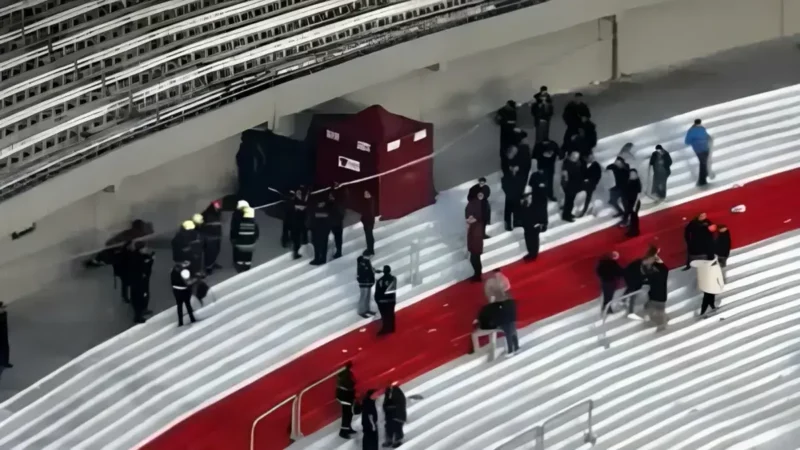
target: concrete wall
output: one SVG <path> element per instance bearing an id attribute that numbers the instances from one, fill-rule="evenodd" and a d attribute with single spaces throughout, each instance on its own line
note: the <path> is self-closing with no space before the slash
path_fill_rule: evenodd
<path id="1" fill-rule="evenodd" d="M 238 135 L 201 150 L 190 158 L 182 158 L 154 169 L 122 180 L 113 193 L 100 191 L 59 210 L 36 222 L 37 230 L 17 240 L 11 240 L 6 233 L 0 241 L 0 284 L 3 288 L 3 301 L 9 302 L 36 291 L 48 283 L 65 276 L 76 276 L 81 269 L 81 259 L 70 259 L 74 255 L 97 248 L 115 231 L 126 228 L 132 219 L 137 218 L 153 221 L 157 230 L 170 230 L 208 204 L 209 200 L 231 192 L 235 189 L 236 170 L 234 157 L 239 145 Z"/>
<path id="2" fill-rule="evenodd" d="M 509 98 L 527 99 L 540 84 L 548 84 L 553 91 L 565 91 L 610 78 L 612 71 L 612 39 L 610 23 L 602 18 L 617 14 L 619 29 L 619 71 L 628 73 L 644 71 L 707 55 L 725 49 L 800 31 L 800 0 L 552 0 L 544 4 L 421 38 L 273 88 L 133 143 L 0 204 L 0 235 L 4 236 L 37 222 L 38 231 L 19 240 L 0 239 L 0 284 L 14 286 L 3 297 L 9 301 L 71 271 L 70 265 L 48 263 L 96 246 L 135 216 L 157 221 L 158 229 L 169 229 L 206 202 L 230 189 L 235 178 L 234 155 L 238 145 L 238 132 L 270 120 L 282 134 L 304 134 L 306 116 L 296 114 L 313 107 L 324 112 L 352 112 L 371 104 L 380 104 L 397 113 L 435 123 L 437 147 L 450 142 Z M 445 177 L 444 172 L 459 173 L 486 172 L 482 167 L 460 167 L 456 158 L 437 168 L 437 181 Z M 469 145 L 493 148 L 497 145 L 491 132 L 470 137 Z M 34 269 L 40 270 L 41 278 L 31 284 L 9 282 Z M 117 193 L 100 192 L 107 185 L 117 185 Z M 439 70 L 425 69 L 437 65 Z"/>

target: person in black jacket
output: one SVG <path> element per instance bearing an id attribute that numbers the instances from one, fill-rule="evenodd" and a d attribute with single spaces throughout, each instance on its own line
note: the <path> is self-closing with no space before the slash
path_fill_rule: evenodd
<path id="1" fill-rule="evenodd" d="M 171 281 L 173 294 L 176 300 L 178 319 L 178 327 L 183 326 L 183 307 L 185 306 L 190 319 L 192 323 L 196 322 L 191 304 L 191 299 L 194 287 L 198 280 L 192 276 L 190 269 L 189 271 L 190 264 L 187 260 L 175 264 L 171 272 Z"/>
<path id="2" fill-rule="evenodd" d="M 365 190 L 363 195 L 364 199 L 364 202 L 360 219 L 364 230 L 366 245 L 366 250 L 362 253 L 365 255 L 371 256 L 375 254 L 374 249 L 374 240 L 373 231 L 376 217 L 375 204 L 371 194 L 368 190 Z"/>
<path id="3" fill-rule="evenodd" d="M 512 146 L 507 149 L 506 158 L 503 162 L 502 167 L 503 176 L 502 181 L 502 185 L 505 195 L 504 222 L 506 231 L 511 231 L 515 224 L 514 216 L 527 182 L 531 164 L 530 157 L 524 158 L 519 152 L 517 147 Z"/>
<path id="4" fill-rule="evenodd" d="M 242 218 L 238 223 L 237 228 L 231 230 L 231 239 L 234 269 L 239 273 L 250 270 L 252 266 L 252 258 L 256 243 L 260 235 L 260 230 L 258 225 L 255 221 L 255 211 L 248 207 L 243 210 Z"/>
<path id="5" fill-rule="evenodd" d="M 657 325 L 659 330 L 663 330 L 669 320 L 666 314 L 665 309 L 667 298 L 667 288 L 669 268 L 659 259 L 657 258 L 649 268 L 648 278 L 649 290 L 649 298 L 645 308 L 647 314 L 650 320 Z"/>
<path id="6" fill-rule="evenodd" d="M 721 268 L 725 268 L 727 264 L 727 260 L 730 254 L 731 248 L 731 239 L 728 227 L 720 224 L 718 227 L 718 233 L 715 240 L 715 251 Z"/>
<path id="7" fill-rule="evenodd" d="M 517 126 L 517 103 L 513 100 L 508 100 L 504 106 L 497 111 L 494 118 L 495 122 L 500 128 L 500 151 L 501 159 L 504 154 L 507 147 L 513 144 L 514 134 L 514 130 Z"/>
<path id="8" fill-rule="evenodd" d="M 476 184 L 471 187 L 468 192 L 467 199 L 468 202 L 476 198 L 479 192 L 483 194 L 483 199 L 481 200 L 483 223 L 483 235 L 484 239 L 490 238 L 486 232 L 486 228 L 490 221 L 491 213 L 491 207 L 488 199 L 491 194 L 491 189 L 486 183 L 486 178 L 480 177 L 477 184 Z"/>
<path id="9" fill-rule="evenodd" d="M 405 395 L 399 386 L 388 386 L 384 395 L 383 407 L 385 420 L 385 441 L 382 447 L 388 447 L 397 448 L 402 445 L 404 436 L 403 427 L 407 420 L 406 399 Z"/>
<path id="10" fill-rule="evenodd" d="M 331 228 L 330 210 L 326 201 L 320 199 L 311 213 L 311 218 L 310 222 L 312 237 L 312 242 L 314 249 L 314 257 L 310 263 L 312 265 L 321 265 L 327 263 L 328 251 L 328 245 Z"/>
<path id="11" fill-rule="evenodd" d="M 306 226 L 308 199 L 308 195 L 304 187 L 302 186 L 295 190 L 295 194 L 291 201 L 291 207 L 292 213 L 290 214 L 291 222 L 290 231 L 293 247 L 293 258 L 296 259 L 302 258 L 299 252 L 301 246 L 307 242 L 307 231 Z"/>
<path id="12" fill-rule="evenodd" d="M 137 323 L 144 323 L 146 315 L 152 313 L 148 308 L 149 305 L 150 281 L 154 259 L 154 253 L 146 247 L 144 242 L 139 241 L 134 244 L 134 251 L 131 256 L 131 301 L 134 313 L 134 321 Z"/>
<path id="13" fill-rule="evenodd" d="M 10 361 L 10 351 L 8 325 L 8 314 L 4 303 L 0 300 L 0 374 L 4 368 L 14 368 Z"/>
<path id="14" fill-rule="evenodd" d="M 552 98 L 550 94 L 547 86 L 541 86 L 539 91 L 534 96 L 534 102 L 540 102 L 552 105 Z M 552 113 L 551 115 L 550 117 L 552 117 Z"/>
<path id="15" fill-rule="evenodd" d="M 603 300 L 601 314 L 612 300 L 618 284 L 618 280 L 623 277 L 623 270 L 618 262 L 619 254 L 616 252 L 612 252 L 603 256 L 598 263 L 596 269 L 596 273 L 600 281 Z M 609 309 L 609 313 L 613 313 L 613 309 Z"/>
<path id="16" fill-rule="evenodd" d="M 615 184 L 610 190 L 609 204 L 617 211 L 617 215 L 614 217 L 620 217 L 624 216 L 624 210 L 620 203 L 623 198 L 629 180 L 630 172 L 630 168 L 629 166 L 622 157 L 617 157 L 614 162 L 605 169 L 611 171 L 614 177 Z"/>
<path id="17" fill-rule="evenodd" d="M 651 272 L 652 265 L 658 260 L 657 256 L 658 252 L 657 248 L 651 246 L 643 258 L 636 259 L 627 265 L 622 273 L 626 284 L 626 288 L 623 295 L 627 295 L 642 289 L 643 285 L 649 283 L 648 277 Z M 636 298 L 636 296 L 628 300 L 628 312 L 633 314 Z"/>
<path id="18" fill-rule="evenodd" d="M 352 421 L 354 410 L 356 396 L 355 387 L 355 380 L 352 373 L 352 362 L 347 362 L 343 371 L 338 374 L 337 379 L 336 401 L 341 405 L 341 419 L 342 417 L 339 436 L 348 440 L 355 432 L 352 427 Z"/>
<path id="19" fill-rule="evenodd" d="M 121 295 L 123 302 L 130 303 L 131 299 L 131 290 L 132 280 L 134 276 L 131 266 L 134 249 L 132 240 L 123 245 L 113 249 L 111 260 L 113 272 L 114 276 L 120 280 L 121 286 Z"/>
<path id="20" fill-rule="evenodd" d="M 579 91 L 570 102 L 565 106 L 562 117 L 567 128 L 579 128 L 583 117 L 591 118 L 591 113 L 589 108 L 583 101 L 583 95 Z"/>
<path id="21" fill-rule="evenodd" d="M 581 122 L 580 129 L 583 130 L 583 137 L 585 141 L 585 145 L 587 149 L 587 152 L 591 153 L 596 146 L 598 139 L 596 126 L 589 116 L 581 116 Z"/>
<path id="22" fill-rule="evenodd" d="M 582 172 L 583 176 L 583 190 L 585 194 L 585 200 L 581 215 L 581 216 L 585 216 L 593 199 L 593 195 L 602 177 L 602 171 L 601 167 L 592 154 L 588 154 L 584 159 Z"/>
<path id="23" fill-rule="evenodd" d="M 363 434 L 362 445 L 362 450 L 379 450 L 379 445 L 378 418 L 377 408 L 373 397 L 375 390 L 368 390 L 365 394 L 361 402 L 361 417 Z"/>
<path id="24" fill-rule="evenodd" d="M 560 150 L 556 142 L 546 139 L 535 145 L 533 152 L 533 157 L 537 162 L 537 172 L 542 172 L 542 177 L 545 182 L 545 187 L 546 197 L 551 201 L 556 202 L 553 190 L 553 183 L 555 172 L 556 158 L 559 157 Z"/>
<path id="25" fill-rule="evenodd" d="M 391 266 L 385 265 L 383 269 L 383 276 L 377 281 L 375 291 L 375 299 L 381 316 L 382 326 L 377 335 L 384 335 L 394 333 L 395 329 L 395 311 L 396 301 L 397 281 L 395 277 L 391 275 Z"/>
<path id="26" fill-rule="evenodd" d="M 328 195 L 328 203 L 330 222 L 330 227 L 334 238 L 335 250 L 333 260 L 342 257 L 343 232 L 344 220 L 346 211 L 345 206 L 345 192 L 338 183 L 334 183 Z"/>
<path id="27" fill-rule="evenodd" d="M 520 206 L 520 214 L 524 231 L 524 236 L 527 253 L 523 259 L 526 261 L 533 261 L 538 257 L 540 245 L 540 232 L 546 229 L 548 223 L 547 210 L 547 199 L 541 200 L 534 204 L 533 196 L 529 194 L 524 196 Z"/>
<path id="28" fill-rule="evenodd" d="M 199 227 L 199 232 L 201 236 L 203 245 L 203 261 L 206 274 L 210 274 L 216 269 L 222 268 L 217 262 L 221 247 L 222 230 L 221 217 L 222 203 L 218 200 L 214 200 L 202 213 L 202 223 Z"/>
<path id="29" fill-rule="evenodd" d="M 715 254 L 713 236 L 709 228 L 711 224 L 707 217 L 706 213 L 702 213 L 690 221 L 685 228 L 684 237 L 687 249 L 687 256 L 686 265 L 683 270 L 685 271 L 689 270 L 691 261 L 697 259 L 713 259 Z"/>
<path id="30" fill-rule="evenodd" d="M 370 304 L 372 295 L 372 288 L 375 284 L 375 274 L 379 272 L 373 268 L 370 255 L 360 255 L 357 259 L 357 282 L 359 283 L 360 295 L 357 312 L 362 318 L 367 318 L 376 314 L 370 310 Z"/>
<path id="31" fill-rule="evenodd" d="M 672 159 L 670 155 L 661 145 L 657 145 L 655 151 L 652 153 L 649 164 L 651 181 L 651 192 L 654 197 L 659 200 L 665 200 L 667 192 L 667 181 L 671 171 Z"/>
<path id="32" fill-rule="evenodd" d="M 517 310 L 516 305 L 516 301 L 511 298 L 508 298 L 500 303 L 501 307 L 501 318 L 500 327 L 504 334 L 507 346 L 507 355 L 512 356 L 519 351 L 519 344 L 516 326 Z"/>
<path id="33" fill-rule="evenodd" d="M 181 227 L 174 237 L 171 244 L 172 248 L 173 262 L 177 263 L 183 261 L 189 261 L 189 269 L 194 277 L 198 277 L 202 276 L 202 264 L 203 244 L 195 223 L 191 220 L 187 220 L 182 223 Z"/>
<path id="34" fill-rule="evenodd" d="M 562 165 L 562 172 L 561 183 L 564 194 L 564 204 L 562 210 L 562 219 L 567 222 L 574 222 L 573 210 L 575 198 L 578 192 L 582 189 L 583 183 L 582 167 L 579 160 L 580 156 L 578 152 L 572 152 Z"/>
<path id="35" fill-rule="evenodd" d="M 554 114 L 554 110 L 551 97 L 547 91 L 547 87 L 543 86 L 541 91 L 534 96 L 534 101 L 531 105 L 531 114 L 534 120 L 534 124 L 536 131 L 535 144 L 543 141 L 549 139 L 549 134 L 551 121 Z"/>
<path id="36" fill-rule="evenodd" d="M 586 157 L 591 151 L 590 147 L 583 128 L 569 130 L 566 133 L 562 147 L 563 153 L 569 154 L 572 152 L 578 152 L 581 157 Z"/>
<path id="37" fill-rule="evenodd" d="M 629 173 L 628 182 L 623 192 L 624 215 L 620 226 L 630 226 L 631 224 L 633 215 L 636 214 L 636 233 L 638 236 L 638 208 L 640 195 L 642 191 L 641 181 L 639 179 L 637 169 L 630 169 Z"/>

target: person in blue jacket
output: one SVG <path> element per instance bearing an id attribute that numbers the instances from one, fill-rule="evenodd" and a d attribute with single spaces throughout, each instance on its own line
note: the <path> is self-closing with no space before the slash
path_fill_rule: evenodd
<path id="1" fill-rule="evenodd" d="M 703 125 L 701 119 L 696 119 L 693 125 L 688 131 L 685 138 L 685 144 L 691 146 L 697 157 L 699 162 L 699 178 L 697 184 L 699 186 L 707 185 L 708 167 L 712 139 Z"/>

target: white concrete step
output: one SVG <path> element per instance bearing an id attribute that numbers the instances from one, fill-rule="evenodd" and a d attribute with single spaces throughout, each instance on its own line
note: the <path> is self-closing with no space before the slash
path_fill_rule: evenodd
<path id="1" fill-rule="evenodd" d="M 726 292 L 718 297 L 719 312 L 704 319 L 696 317 L 702 295 L 697 290 L 693 272 L 670 272 L 668 310 L 671 320 L 666 331 L 656 332 L 652 326 L 617 315 L 606 324 L 611 346 L 605 350 L 598 340 L 599 302 L 583 305 L 520 331 L 521 352 L 516 356 L 488 362 L 484 352 L 465 357 L 405 385 L 406 395 L 420 395 L 424 399 L 410 406 L 404 449 L 495 449 L 565 408 L 590 398 L 594 401 L 593 418 L 597 449 L 665 449 L 786 448 L 769 442 L 800 427 L 800 393 L 800 261 L 800 232 L 794 232 L 735 251 L 728 264 Z M 545 433 L 547 449 L 579 449 L 586 426 L 586 415 Z M 338 423 L 294 444 L 292 448 L 337 450 L 357 449 L 358 441 L 346 442 L 338 437 Z M 504 445 L 503 449 L 532 447 Z"/>
<path id="2" fill-rule="evenodd" d="M 357 287 L 355 283 L 355 258 L 364 247 L 361 226 L 356 225 L 345 230 L 344 257 L 321 267 L 308 267 L 307 260 L 291 261 L 288 254 L 220 284 L 212 290 L 213 302 L 199 311 L 200 323 L 179 330 L 175 325 L 174 310 L 166 312 L 93 349 L 0 406 L 10 416 L 0 423 L 0 447 L 75 448 L 128 448 L 149 437 L 174 420 L 199 409 L 287 363 L 309 350 L 368 323 L 356 315 Z M 661 143 L 672 152 L 675 162 L 669 188 L 670 200 L 655 206 L 646 204 L 643 215 L 732 187 L 733 183 L 740 183 L 800 166 L 800 146 L 793 130 L 800 102 L 800 87 L 793 87 L 700 110 L 601 140 L 596 153 L 603 165 L 611 161 L 626 141 L 636 142 L 636 158 L 645 163 L 654 144 Z M 436 204 L 401 219 L 378 224 L 375 231 L 378 255 L 375 266 L 392 265 L 400 283 L 398 308 L 406 307 L 470 275 L 464 247 L 463 213 L 466 193 L 471 182 L 440 194 Z M 717 176 L 712 186 L 701 191 L 694 187 L 694 155 L 682 145 L 682 135 L 695 116 L 702 116 L 716 142 L 714 165 Z M 614 224 L 609 208 L 600 210 L 597 217 L 588 217 L 566 224 L 559 220 L 555 205 L 551 205 L 551 227 L 543 236 L 543 249 L 551 248 Z M 524 254 L 520 231 L 506 233 L 498 221 L 492 225 L 483 258 L 486 270 L 515 261 Z M 415 238 L 422 243 L 422 285 L 408 285 L 410 245 Z M 490 177 L 494 192 L 492 199 L 497 218 L 502 212 L 502 195 L 497 174 Z M 601 189 L 597 198 L 607 198 Z"/>

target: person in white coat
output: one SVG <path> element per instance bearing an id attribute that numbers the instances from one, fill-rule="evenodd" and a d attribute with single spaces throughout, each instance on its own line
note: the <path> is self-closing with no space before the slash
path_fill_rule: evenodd
<path id="1" fill-rule="evenodd" d="M 712 311 L 716 310 L 715 301 L 716 295 L 724 292 L 724 279 L 720 263 L 716 257 L 711 260 L 696 260 L 691 262 L 691 266 L 697 268 L 698 289 L 704 293 L 700 315 L 704 317 L 709 307 Z"/>

